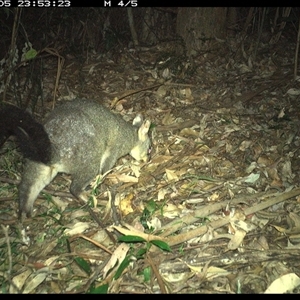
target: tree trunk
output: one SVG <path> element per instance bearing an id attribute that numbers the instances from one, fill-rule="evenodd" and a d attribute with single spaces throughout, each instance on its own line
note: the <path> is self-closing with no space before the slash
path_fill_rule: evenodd
<path id="1" fill-rule="evenodd" d="M 212 42 L 217 38 L 220 39 L 224 39 L 226 35 L 226 27 L 228 8 L 224 7 L 202 7 L 184 8 L 178 8 L 177 23 L 176 27 L 177 32 L 183 39 L 185 43 L 187 54 L 189 56 L 194 54 L 198 51 L 208 50 L 212 46 Z"/>

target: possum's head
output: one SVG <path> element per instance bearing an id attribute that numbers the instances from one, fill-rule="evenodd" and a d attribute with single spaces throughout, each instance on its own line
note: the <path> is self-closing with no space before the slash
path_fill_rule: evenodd
<path id="1" fill-rule="evenodd" d="M 137 135 L 138 133 L 138 140 L 135 146 L 131 149 L 130 154 L 135 160 L 140 161 L 146 162 L 149 160 L 149 156 L 151 149 L 151 142 L 149 137 L 148 134 L 151 123 L 149 120 L 142 121 L 144 120 L 142 118 L 139 114 L 133 121 L 133 125 L 138 128 Z"/>

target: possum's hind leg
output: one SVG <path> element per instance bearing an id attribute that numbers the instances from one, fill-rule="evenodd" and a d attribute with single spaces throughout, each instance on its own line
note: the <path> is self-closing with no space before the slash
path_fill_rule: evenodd
<path id="1" fill-rule="evenodd" d="M 27 160 L 25 164 L 21 182 L 19 186 L 19 217 L 23 218 L 25 214 L 27 217 L 31 215 L 33 209 L 33 205 L 41 190 L 51 182 L 57 174 L 57 169 L 53 166 L 48 166 L 44 164 L 31 161 Z"/>
<path id="2" fill-rule="evenodd" d="M 70 186 L 70 191 L 78 200 L 82 200 L 85 204 L 87 201 L 87 196 L 83 193 L 85 189 L 95 176 L 91 176 L 89 173 L 89 179 L 87 179 L 87 176 L 82 176 L 82 174 L 73 174 L 72 178 L 72 182 Z"/>

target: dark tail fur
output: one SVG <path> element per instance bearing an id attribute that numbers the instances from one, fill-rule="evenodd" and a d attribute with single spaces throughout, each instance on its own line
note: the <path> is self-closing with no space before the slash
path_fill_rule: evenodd
<path id="1" fill-rule="evenodd" d="M 5 104 L 0 111 L 0 147 L 2 146 L 9 136 L 14 135 L 16 136 L 20 146 L 21 151 L 23 154 L 23 156 L 29 159 L 46 164 L 50 161 L 51 157 L 51 144 L 47 133 L 42 125 L 33 119 L 33 117 L 27 112 L 13 105 Z"/>

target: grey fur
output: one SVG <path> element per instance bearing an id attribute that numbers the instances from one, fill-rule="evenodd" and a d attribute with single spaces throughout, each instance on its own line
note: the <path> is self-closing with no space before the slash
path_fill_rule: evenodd
<path id="1" fill-rule="evenodd" d="M 90 100 L 75 100 L 63 104 L 51 112 L 44 123 L 44 128 L 51 142 L 51 155 L 49 163 L 45 164 L 36 159 L 31 158 L 25 160 L 24 169 L 21 182 L 19 186 L 19 212 L 21 217 L 27 216 L 31 215 L 34 203 L 42 189 L 51 182 L 58 173 L 63 172 L 71 175 L 72 179 L 70 190 L 75 197 L 80 198 L 80 194 L 96 175 L 103 174 L 112 168 L 118 159 L 126 154 L 130 154 L 137 160 L 147 161 L 150 147 L 150 140 L 148 136 L 150 121 L 143 121 L 139 115 L 134 119 L 133 124 L 128 123 L 119 115 L 114 114 L 110 110 L 99 104 Z"/>

